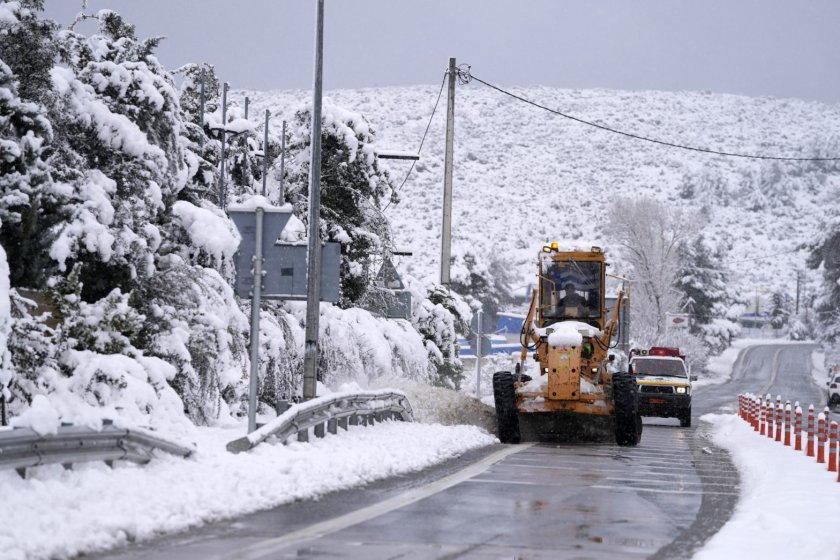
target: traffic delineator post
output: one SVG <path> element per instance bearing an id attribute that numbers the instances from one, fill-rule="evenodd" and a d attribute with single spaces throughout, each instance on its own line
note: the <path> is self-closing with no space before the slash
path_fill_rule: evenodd
<path id="1" fill-rule="evenodd" d="M 792 426 L 791 417 L 792 411 L 790 401 L 786 401 L 785 407 L 784 426 L 785 431 L 784 438 L 784 446 L 791 446 L 791 436 Z"/>
<path id="2" fill-rule="evenodd" d="M 825 416 L 822 412 L 818 414 L 817 423 L 817 463 L 825 463 L 825 453 L 824 446 L 826 439 L 826 421 Z"/>
<path id="3" fill-rule="evenodd" d="M 760 427 L 759 436 L 766 436 L 767 412 L 767 401 L 760 398 L 760 405 L 759 403 L 760 411 Z"/>
<path id="4" fill-rule="evenodd" d="M 797 404 L 795 411 L 794 432 L 795 430 L 794 447 L 795 451 L 802 451 L 802 411 L 801 407 Z"/>
<path id="5" fill-rule="evenodd" d="M 815 434 L 814 430 L 815 426 L 814 408 L 813 404 L 809 405 L 807 421 L 807 437 L 806 456 L 811 457 L 815 456 L 814 440 Z"/>
<path id="6" fill-rule="evenodd" d="M 828 470 L 831 472 L 837 472 L 837 454 L 838 432 L 838 423 L 834 421 L 830 422 L 829 434 L 828 457 Z"/>
<path id="7" fill-rule="evenodd" d="M 783 411 L 782 404 L 778 401 L 777 401 L 775 413 L 776 432 L 775 437 L 775 441 L 780 442 L 782 441 L 782 423 Z"/>
<path id="8" fill-rule="evenodd" d="M 774 439 L 775 410 L 772 400 L 768 400 L 767 405 L 767 414 L 768 418 L 767 423 L 767 438 Z"/>

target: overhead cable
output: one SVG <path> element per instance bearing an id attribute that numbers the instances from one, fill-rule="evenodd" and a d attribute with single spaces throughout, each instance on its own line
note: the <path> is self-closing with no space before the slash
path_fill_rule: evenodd
<path id="1" fill-rule="evenodd" d="M 446 80 L 448 75 L 448 71 L 444 73 L 444 74 L 438 95 L 424 133 L 417 151 L 418 156 L 419 156 L 428 133 L 434 116 L 440 101 Z M 396 194 L 404 187 L 416 164 L 417 160 L 413 160 L 411 165 L 404 179 L 400 185 L 395 191 Z M 383 213 L 393 203 L 390 200 L 387 205 L 382 209 Z"/>
<path id="2" fill-rule="evenodd" d="M 564 118 L 589 126 L 612 133 L 639 140 L 674 148 L 723 156 L 763 160 L 814 162 L 840 161 L 840 157 L 802 157 L 774 156 L 723 151 L 685 145 L 661 140 L 623 131 L 593 122 L 582 119 L 535 102 L 483 80 L 470 73 L 470 68 L 468 65 L 465 71 L 459 67 L 459 79 L 463 84 L 474 80 L 490 88 L 515 99 Z"/>

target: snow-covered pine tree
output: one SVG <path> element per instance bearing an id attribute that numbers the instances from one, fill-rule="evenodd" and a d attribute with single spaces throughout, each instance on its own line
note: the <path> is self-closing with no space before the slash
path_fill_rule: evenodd
<path id="1" fill-rule="evenodd" d="M 700 336 L 707 347 L 714 352 L 719 352 L 728 347 L 732 339 L 740 330 L 738 326 L 728 315 L 734 301 L 729 291 L 728 273 L 724 265 L 725 259 L 722 251 L 711 252 L 704 237 L 701 233 L 692 239 L 683 241 L 679 247 L 679 255 L 680 267 L 675 287 L 684 295 L 683 307 L 691 312 L 692 320 L 691 334 Z"/>
<path id="2" fill-rule="evenodd" d="M 417 282 L 410 278 L 409 287 L 412 292 L 412 313 L 411 322 L 423 338 L 430 362 L 436 370 L 435 384 L 444 387 L 459 388 L 464 376 L 462 363 L 458 355 L 457 333 L 468 333 L 471 314 L 469 306 L 455 293 L 440 285 L 433 284 L 422 290 L 418 289 Z"/>
<path id="3" fill-rule="evenodd" d="M 453 290 L 464 297 L 474 309 L 481 309 L 487 318 L 493 320 L 501 310 L 512 301 L 511 290 L 510 286 L 513 280 L 511 272 L 512 268 L 509 264 L 501 261 L 498 257 L 492 256 L 487 260 L 467 251 L 460 258 L 456 257 L 452 272 L 452 286 Z"/>
<path id="4" fill-rule="evenodd" d="M 794 311 L 794 302 L 792 297 L 786 292 L 777 291 L 772 294 L 770 300 L 770 309 L 769 313 L 771 326 L 775 329 L 782 329 L 788 326 Z"/>
<path id="5" fill-rule="evenodd" d="M 382 202 L 395 196 L 388 173 L 378 165 L 375 152 L 375 132 L 363 116 L 325 103 L 322 113 L 321 231 L 322 240 L 342 243 L 341 271 L 341 298 L 339 305 L 346 308 L 357 304 L 363 297 L 376 271 L 369 270 L 371 258 L 387 249 L 390 243 L 389 225 L 381 210 Z M 311 109 L 307 107 L 296 112 L 290 127 L 287 192 L 289 201 L 294 204 L 296 215 L 307 221 Z"/>

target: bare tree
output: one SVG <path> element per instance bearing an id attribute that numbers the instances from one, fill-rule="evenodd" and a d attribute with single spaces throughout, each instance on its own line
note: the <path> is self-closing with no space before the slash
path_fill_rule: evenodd
<path id="1" fill-rule="evenodd" d="M 683 295 L 675 286 L 679 269 L 678 249 L 680 242 L 690 237 L 698 228 L 696 220 L 690 217 L 682 210 L 650 198 L 619 198 L 612 202 L 608 210 L 611 237 L 622 247 L 624 256 L 633 269 L 633 277 L 631 302 L 634 330 L 639 343 L 658 342 L 664 334 L 666 313 L 678 310 Z"/>

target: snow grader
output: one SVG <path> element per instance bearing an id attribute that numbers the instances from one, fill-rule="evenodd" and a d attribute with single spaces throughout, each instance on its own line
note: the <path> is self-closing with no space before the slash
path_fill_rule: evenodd
<path id="1" fill-rule="evenodd" d="M 602 442 L 614 438 L 618 445 L 634 446 L 640 441 L 642 430 L 636 382 L 628 372 L 611 372 L 610 364 L 615 358 L 610 353 L 612 339 L 617 336 L 619 314 L 627 304 L 627 294 L 623 286 L 611 311 L 605 308 L 606 258 L 600 247 L 559 247 L 557 242 L 543 247 L 538 260 L 538 282 L 532 293 L 530 305 L 521 333 L 522 351 L 514 372 L 498 372 L 492 377 L 499 439 L 504 443 L 518 443 L 522 441 L 558 442 Z M 525 375 L 525 363 L 530 352 L 538 369 Z"/>

